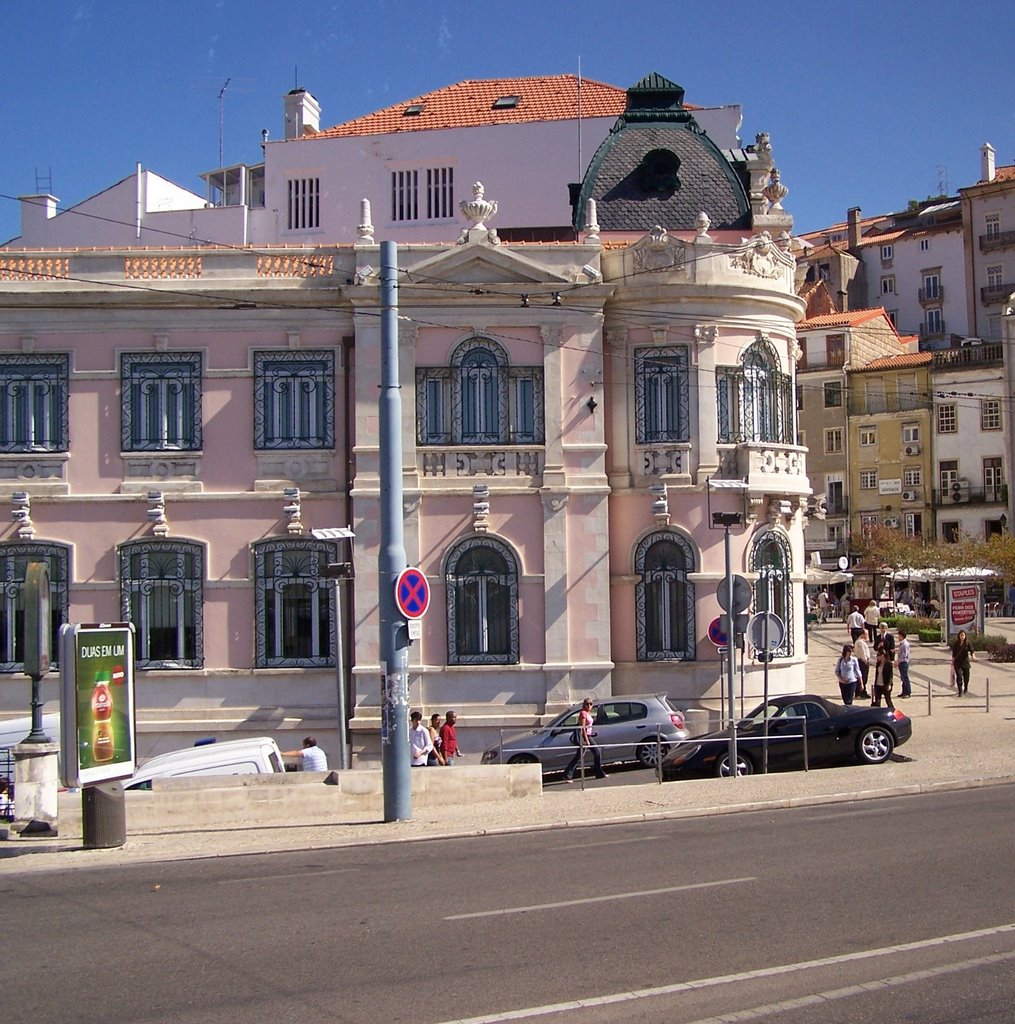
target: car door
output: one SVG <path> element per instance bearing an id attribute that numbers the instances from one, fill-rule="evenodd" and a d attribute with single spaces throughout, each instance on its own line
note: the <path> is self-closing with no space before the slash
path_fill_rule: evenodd
<path id="1" fill-rule="evenodd" d="M 781 767 L 798 769 L 804 767 L 804 745 L 802 735 L 806 730 L 807 742 L 807 764 L 812 767 L 828 761 L 836 744 L 834 721 L 822 705 L 814 701 L 800 700 L 783 707 L 773 721 L 775 732 L 783 734 L 786 738 L 770 749 L 770 765 L 777 764 Z"/>
<path id="2" fill-rule="evenodd" d="M 595 741 L 600 747 L 604 763 L 616 763 L 635 759 L 635 750 L 638 744 L 655 738 L 654 730 L 650 728 L 648 710 L 644 702 L 633 700 L 617 700 L 599 703 L 593 707 Z"/>
<path id="3" fill-rule="evenodd" d="M 578 723 L 580 708 L 575 708 L 560 716 L 549 725 L 539 739 L 537 755 L 545 771 L 561 771 L 565 768 L 575 752 L 575 748 L 572 742 L 572 734 Z"/>

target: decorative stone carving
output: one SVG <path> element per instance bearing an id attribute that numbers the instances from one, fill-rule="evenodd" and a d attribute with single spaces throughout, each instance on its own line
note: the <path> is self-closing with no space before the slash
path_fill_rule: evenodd
<path id="1" fill-rule="evenodd" d="M 13 506 L 11 513 L 11 520 L 18 524 L 17 531 L 19 539 L 28 541 L 34 539 L 36 532 L 31 517 L 31 495 L 25 491 L 12 492 L 11 498 Z"/>
<path id="2" fill-rule="evenodd" d="M 709 216 L 704 211 L 700 211 L 695 220 L 696 234 L 696 241 L 701 241 L 703 242 L 711 240 L 708 232 L 711 222 Z"/>
<path id="3" fill-rule="evenodd" d="M 283 489 L 283 496 L 286 502 L 283 508 L 284 514 L 288 517 L 287 528 L 288 534 L 292 536 L 300 536 L 304 530 L 301 518 L 301 490 L 297 487 L 288 487 Z"/>
<path id="4" fill-rule="evenodd" d="M 149 490 L 145 496 L 148 507 L 146 515 L 148 520 L 152 525 L 152 530 L 155 536 L 161 538 L 167 537 L 169 533 L 169 525 L 166 513 L 166 504 L 164 492 L 157 490 Z"/>
<path id="5" fill-rule="evenodd" d="M 421 506 L 422 495 L 418 493 L 407 494 L 403 492 L 402 506 L 403 520 L 411 518 L 417 515 Z"/>
<path id="6" fill-rule="evenodd" d="M 670 522 L 670 516 L 668 502 L 667 486 L 664 482 L 650 485 L 650 493 L 652 496 L 652 513 L 657 522 L 661 526 L 668 526 Z"/>
<path id="7" fill-rule="evenodd" d="M 365 285 L 377 282 L 377 272 L 371 265 L 367 264 L 361 267 L 357 267 L 354 274 L 354 283 L 357 285 Z"/>
<path id="8" fill-rule="evenodd" d="M 473 485 L 473 530 L 478 533 L 485 533 L 489 531 L 490 497 L 489 485 L 484 484 Z"/>
<path id="9" fill-rule="evenodd" d="M 788 188 L 782 184 L 780 171 L 773 167 L 770 174 L 769 184 L 763 190 L 763 194 L 769 202 L 769 212 L 783 210 L 782 201 L 788 194 Z"/>
<path id="10" fill-rule="evenodd" d="M 360 223 L 357 227 L 357 241 L 361 244 L 366 244 L 370 245 L 374 244 L 374 229 L 371 220 L 371 205 L 369 200 L 364 198 L 360 204 Z"/>
<path id="11" fill-rule="evenodd" d="M 562 511 L 568 503 L 569 499 L 569 494 L 549 493 L 541 493 L 541 499 L 544 510 L 548 515 L 554 515 Z"/>
<path id="12" fill-rule="evenodd" d="M 685 261 L 684 247 L 679 241 L 674 241 L 660 225 L 656 225 L 641 242 L 634 247 L 633 258 L 636 270 L 645 271 L 655 271 L 669 269 L 682 269 Z"/>
<path id="13" fill-rule="evenodd" d="M 463 215 L 470 223 L 457 240 L 460 245 L 468 242 L 485 240 L 499 246 L 500 242 L 495 229 L 486 228 L 485 221 L 495 216 L 498 208 L 497 200 L 486 200 L 484 185 L 478 181 L 472 185 L 473 199 L 460 201 L 459 208 Z"/>
<path id="14" fill-rule="evenodd" d="M 715 344 L 717 339 L 719 330 L 717 325 L 696 325 L 694 328 L 694 335 L 699 347 L 707 347 Z"/>
<path id="15" fill-rule="evenodd" d="M 584 240 L 585 243 L 598 243 L 600 240 L 600 226 L 597 221 L 597 205 L 595 199 L 588 199 L 586 206 L 586 226 Z"/>
<path id="16" fill-rule="evenodd" d="M 680 475 L 684 473 L 685 448 L 659 446 L 640 449 L 643 476 L 667 476 Z"/>
<path id="17" fill-rule="evenodd" d="M 730 267 L 763 279 L 777 279 L 782 276 L 783 269 L 791 264 L 789 260 L 775 245 L 769 232 L 764 231 L 750 240 L 744 238 L 743 242 L 746 247 L 743 251 L 729 256 Z"/>

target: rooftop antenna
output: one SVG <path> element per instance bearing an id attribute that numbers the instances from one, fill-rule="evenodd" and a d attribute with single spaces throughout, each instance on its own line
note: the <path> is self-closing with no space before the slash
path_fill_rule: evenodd
<path id="1" fill-rule="evenodd" d="M 949 186 L 947 169 L 946 165 L 938 165 L 936 169 L 937 173 L 937 185 L 939 195 L 948 195 Z"/>
<path id="2" fill-rule="evenodd" d="M 222 168 L 224 161 L 224 95 L 231 79 L 227 78 L 224 83 L 218 94 L 219 106 L 219 167 Z"/>
<path id="3" fill-rule="evenodd" d="M 298 90 L 299 86 L 298 65 L 294 65 L 294 90 Z"/>
<path id="4" fill-rule="evenodd" d="M 36 194 L 52 194 L 52 170 L 50 166 L 46 175 L 41 175 L 38 169 L 35 170 Z"/>

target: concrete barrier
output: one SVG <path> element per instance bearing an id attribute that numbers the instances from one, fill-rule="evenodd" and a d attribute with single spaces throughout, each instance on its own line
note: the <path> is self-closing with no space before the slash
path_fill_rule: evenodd
<path id="1" fill-rule="evenodd" d="M 295 773 L 155 779 L 150 790 L 125 793 L 128 836 L 132 833 L 239 826 L 279 826 L 340 821 L 343 817 L 368 814 L 383 817 L 383 772 L 377 768 L 339 772 Z M 542 776 L 539 764 L 456 766 L 446 771 L 432 768 L 411 771 L 413 810 L 442 805 L 492 802 L 542 796 Z M 81 793 L 64 792 L 59 796 L 58 831 L 62 838 L 81 836 Z"/>

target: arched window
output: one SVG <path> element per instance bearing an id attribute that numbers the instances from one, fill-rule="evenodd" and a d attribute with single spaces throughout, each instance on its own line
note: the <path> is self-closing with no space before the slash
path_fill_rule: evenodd
<path id="1" fill-rule="evenodd" d="M 754 612 L 772 612 L 784 622 L 785 634 L 782 646 L 773 652 L 775 656 L 790 656 L 793 652 L 793 625 L 792 591 L 790 576 L 792 565 L 791 554 L 787 538 L 780 531 L 770 530 L 760 536 L 753 546 L 750 569 L 758 575 L 754 587 Z"/>
<path id="2" fill-rule="evenodd" d="M 448 664 L 517 664 L 519 659 L 518 612 L 518 571 L 516 558 L 506 544 L 488 537 L 466 539 L 451 550 L 446 563 L 448 654 Z"/>
<path id="3" fill-rule="evenodd" d="M 420 445 L 452 445 L 541 444 L 543 440 L 543 374 L 541 366 L 511 366 L 503 347 L 489 338 L 472 337 L 461 343 L 453 353 L 449 367 L 419 367 L 416 372 L 417 437 Z"/>
<path id="4" fill-rule="evenodd" d="M 694 570 L 694 554 L 687 540 L 672 530 L 650 534 L 640 542 L 636 551 L 635 570 L 639 577 L 636 587 L 636 623 L 637 655 L 638 661 L 675 660 L 693 660 L 695 655 L 694 585 L 688 579 L 688 574 Z"/>
<path id="5" fill-rule="evenodd" d="M 51 635 L 50 661 L 52 665 L 58 664 L 58 639 L 59 627 L 68 620 L 68 583 L 70 575 L 70 550 L 66 545 L 34 542 L 0 543 L 0 583 L 3 589 L 0 598 L 0 672 L 23 672 L 25 633 L 24 610 L 24 586 L 29 562 L 41 562 L 47 566 L 50 585 Z"/>
<path id="6" fill-rule="evenodd" d="M 667 442 L 685 442 L 689 440 L 689 360 L 686 346 L 635 350 L 636 442 L 640 444 Z"/>
<path id="7" fill-rule="evenodd" d="M 334 586 L 320 571 L 329 563 L 337 561 L 337 546 L 326 542 L 297 539 L 281 539 L 254 544 L 256 615 L 255 663 L 257 667 L 321 667 L 334 665 L 335 629 Z"/>
<path id="8" fill-rule="evenodd" d="M 741 367 L 720 366 L 716 368 L 719 424 L 719 439 L 720 443 L 765 442 L 783 444 L 795 444 L 794 419 L 795 404 L 791 376 L 780 371 L 778 355 L 766 336 L 760 338 L 745 351 Z"/>
<path id="9" fill-rule="evenodd" d="M 134 541 L 120 546 L 119 559 L 122 615 L 135 626 L 135 664 L 138 669 L 190 669 L 203 667 L 203 605 L 204 549 L 199 543 L 171 540 Z"/>

